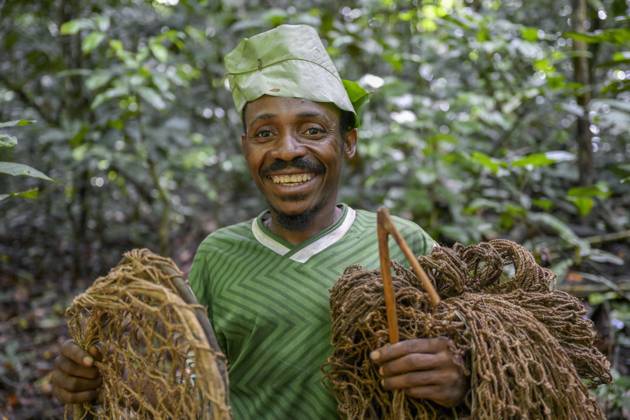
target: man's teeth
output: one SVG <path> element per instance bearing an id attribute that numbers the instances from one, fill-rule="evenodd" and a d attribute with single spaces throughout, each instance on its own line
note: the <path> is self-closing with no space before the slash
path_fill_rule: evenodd
<path id="1" fill-rule="evenodd" d="M 307 173 L 309 174 L 303 174 L 279 175 L 272 175 L 271 178 L 274 184 L 294 184 L 303 183 L 308 181 L 313 178 L 313 174 Z"/>

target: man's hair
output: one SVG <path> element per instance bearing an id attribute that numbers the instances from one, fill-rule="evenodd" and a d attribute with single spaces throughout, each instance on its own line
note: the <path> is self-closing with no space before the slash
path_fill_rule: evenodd
<path id="1" fill-rule="evenodd" d="M 339 125 L 340 131 L 342 138 L 350 131 L 354 128 L 356 120 L 354 113 L 345 110 L 341 110 L 340 117 Z M 246 132 L 247 128 L 245 120 L 245 112 L 247 107 L 246 103 L 241 113 L 241 119 L 243 127 L 243 131 Z"/>

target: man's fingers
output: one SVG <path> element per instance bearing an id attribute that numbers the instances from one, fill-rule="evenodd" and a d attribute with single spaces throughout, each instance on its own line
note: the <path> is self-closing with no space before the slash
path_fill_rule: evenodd
<path id="1" fill-rule="evenodd" d="M 427 386 L 422 386 L 410 388 L 404 390 L 405 394 L 413 398 L 418 399 L 422 399 L 435 400 L 435 398 L 439 397 L 440 393 L 440 387 L 436 385 L 425 385 Z"/>
<path id="2" fill-rule="evenodd" d="M 73 393 L 98 389 L 101 384 L 101 378 L 89 379 L 71 376 L 60 370 L 53 370 L 51 377 L 51 383 L 60 388 L 64 389 Z"/>
<path id="3" fill-rule="evenodd" d="M 445 353 L 412 353 L 382 364 L 380 365 L 379 372 L 382 376 L 387 377 L 395 376 L 409 372 L 428 370 L 438 367 L 448 361 L 448 355 Z"/>
<path id="4" fill-rule="evenodd" d="M 448 347 L 449 339 L 445 337 L 437 337 L 435 338 L 428 338 L 407 340 L 391 345 L 387 345 L 376 350 L 371 353 L 370 356 L 372 360 L 379 364 L 398 358 L 411 353 L 436 353 L 445 349 Z"/>
<path id="5" fill-rule="evenodd" d="M 53 389 L 53 393 L 57 399 L 66 404 L 73 403 L 77 403 L 90 402 L 96 399 L 98 395 L 98 390 L 85 391 L 74 393 L 68 391 L 62 388 L 54 387 Z"/>
<path id="6" fill-rule="evenodd" d="M 94 361 L 93 357 L 82 349 L 72 341 L 68 340 L 62 345 L 61 350 L 61 354 L 66 357 L 78 364 L 88 367 L 92 366 Z"/>
<path id="7" fill-rule="evenodd" d="M 86 367 L 76 363 L 72 360 L 68 358 L 63 356 L 59 356 L 55 362 L 55 366 L 58 370 L 62 371 L 68 375 L 88 379 L 94 379 L 99 377 L 100 373 L 96 367 Z"/>
<path id="8" fill-rule="evenodd" d="M 452 383 L 456 378 L 456 372 L 435 370 L 428 370 L 408 373 L 385 378 L 382 381 L 384 388 L 388 390 L 405 389 L 429 385 L 439 385 L 447 383 Z"/>
<path id="9" fill-rule="evenodd" d="M 93 356 L 96 361 L 102 361 L 103 355 L 102 345 L 98 344 L 96 345 L 91 346 L 88 350 L 91 356 Z"/>

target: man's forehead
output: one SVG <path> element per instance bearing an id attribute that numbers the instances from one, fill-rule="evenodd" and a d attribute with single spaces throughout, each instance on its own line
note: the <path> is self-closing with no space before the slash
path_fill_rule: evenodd
<path id="1" fill-rule="evenodd" d="M 301 98 L 264 96 L 254 101 L 248 102 L 244 110 L 246 117 L 251 119 L 270 118 L 283 114 L 288 114 L 305 117 L 322 115 L 320 116 L 331 117 L 337 115 L 340 111 L 334 104 L 326 103 L 316 102 Z"/>

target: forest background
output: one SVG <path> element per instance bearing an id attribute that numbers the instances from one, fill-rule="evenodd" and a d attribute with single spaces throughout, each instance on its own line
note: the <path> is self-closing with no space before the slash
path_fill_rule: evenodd
<path id="1" fill-rule="evenodd" d="M 421 225 L 442 244 L 471 243 L 498 237 L 509 238 L 527 246 L 541 263 L 558 273 L 558 287 L 582 297 L 600 333 L 599 345 L 613 363 L 615 383 L 596 390 L 610 418 L 620 418 L 630 410 L 630 269 L 630 32 L 628 0 L 440 0 L 428 1 L 364 0 L 355 2 L 210 0 L 0 0 L 0 413 L 10 418 L 46 418 L 62 416 L 62 407 L 51 399 L 47 374 L 66 331 L 62 313 L 73 297 L 115 264 L 125 250 L 142 246 L 171 257 L 187 270 L 198 244 L 213 229 L 253 217 L 265 206 L 248 174 L 238 146 L 242 126 L 225 83 L 222 58 L 241 38 L 284 23 L 306 23 L 317 28 L 344 78 L 356 80 L 373 94 L 363 111 L 358 156 L 347 165 L 340 199 L 353 206 L 372 210 L 381 204 Z"/>

